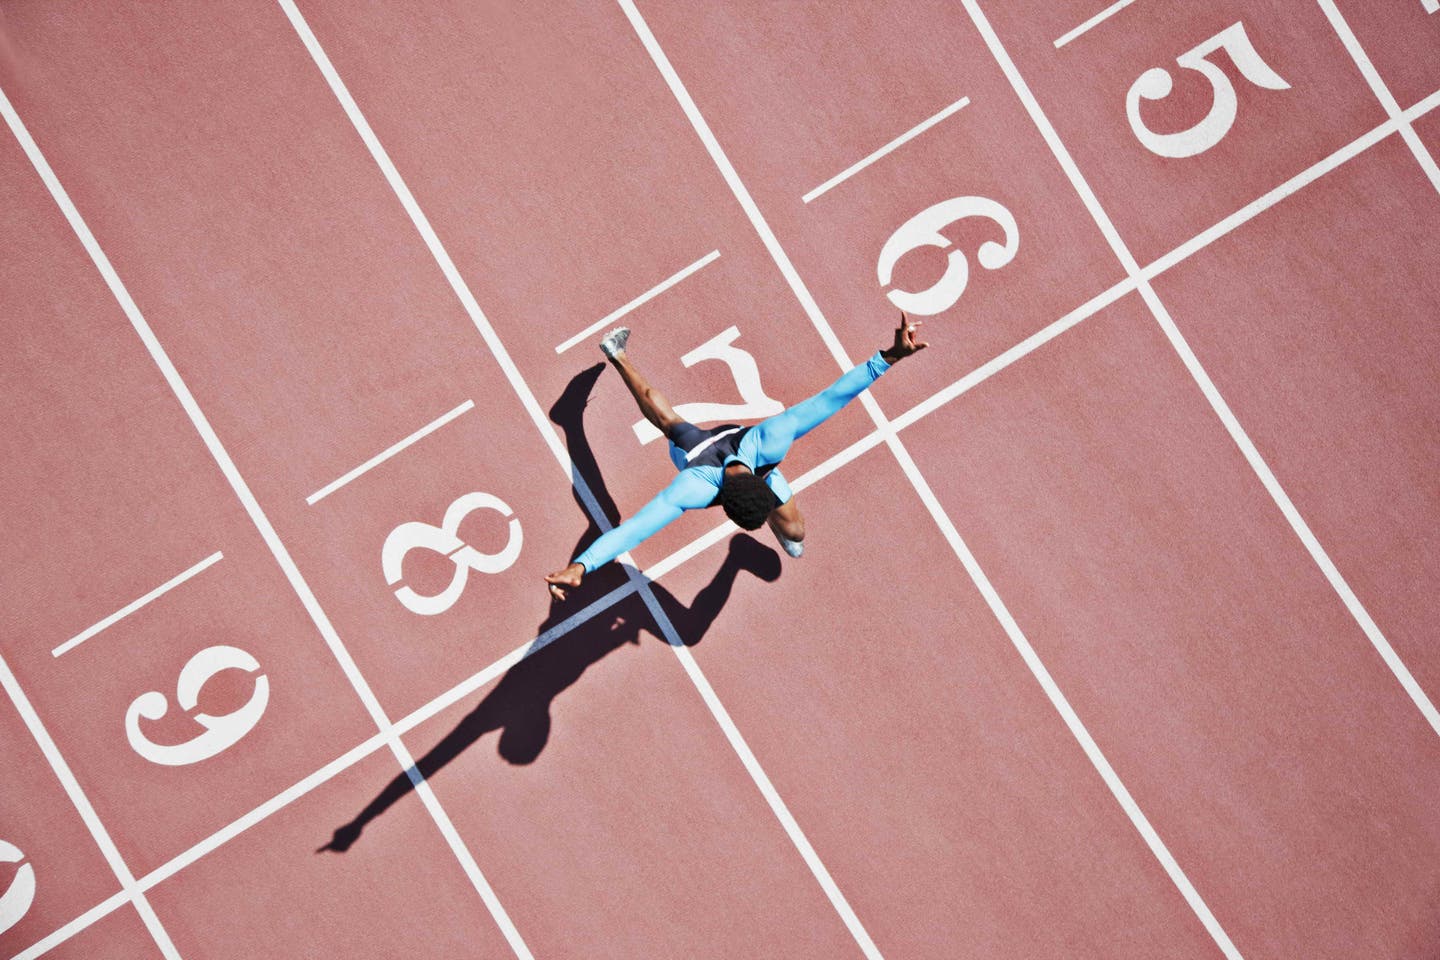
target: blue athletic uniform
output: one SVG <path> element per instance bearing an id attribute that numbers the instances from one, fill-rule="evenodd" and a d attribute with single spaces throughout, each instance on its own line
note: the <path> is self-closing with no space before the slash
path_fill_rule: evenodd
<path id="1" fill-rule="evenodd" d="M 687 511 L 717 505 L 725 466 L 738 460 L 764 479 L 775 496 L 775 506 L 788 502 L 792 495 L 787 482 L 776 467 L 794 443 L 863 392 L 890 367 L 878 350 L 866 362 L 847 372 L 824 391 L 750 428 L 728 424 L 705 431 L 685 422 L 671 429 L 669 453 L 680 474 L 673 481 L 630 519 L 600 537 L 575 559 L 588 573 L 634 547 Z"/>

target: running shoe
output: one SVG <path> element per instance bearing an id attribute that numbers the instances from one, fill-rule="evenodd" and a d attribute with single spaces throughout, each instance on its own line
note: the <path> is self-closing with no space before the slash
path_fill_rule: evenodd
<path id="1" fill-rule="evenodd" d="M 599 348 L 606 357 L 613 359 L 620 353 L 624 351 L 630 334 L 630 328 L 621 326 L 616 328 L 605 335 L 599 343 Z"/>

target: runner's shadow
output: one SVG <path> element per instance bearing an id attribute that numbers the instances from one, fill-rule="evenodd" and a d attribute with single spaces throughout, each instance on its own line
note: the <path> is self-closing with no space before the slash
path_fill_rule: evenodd
<path id="1" fill-rule="evenodd" d="M 606 655 L 628 644 L 639 644 L 642 629 L 654 633 L 648 614 L 627 597 L 550 642 L 543 635 L 624 582 L 623 573 L 611 566 L 618 577 L 589 575 L 564 605 L 554 602 L 536 634 L 545 642 L 505 673 L 490 692 L 440 741 L 416 761 L 415 770 L 428 779 L 488 733 L 499 731 L 497 753 L 512 765 L 533 763 L 549 739 L 552 701 Z M 649 584 L 687 644 L 697 643 L 716 620 L 742 570 L 772 583 L 782 572 L 777 552 L 744 535 L 733 538 L 718 572 L 686 607 L 658 582 Z M 598 471 L 583 425 L 583 412 L 593 386 L 605 366 L 598 364 L 576 376 L 550 411 L 550 418 L 563 430 L 576 472 L 586 481 L 602 511 L 614 524 L 619 515 Z M 345 852 L 357 841 L 364 828 L 414 789 L 409 770 L 392 779 L 351 821 L 337 828 L 331 840 L 317 851 Z M 591 520 L 571 556 L 599 535 L 599 527 Z M 589 518 L 574 483 L 572 491 L 583 515 Z"/>

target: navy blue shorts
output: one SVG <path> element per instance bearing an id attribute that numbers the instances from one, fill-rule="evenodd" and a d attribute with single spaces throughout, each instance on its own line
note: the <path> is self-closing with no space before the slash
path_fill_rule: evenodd
<path id="1" fill-rule="evenodd" d="M 718 440 L 739 432 L 743 428 L 735 424 L 725 424 L 711 428 L 700 428 L 688 422 L 681 422 L 672 428 L 669 434 L 669 454 L 672 462 L 679 471 L 691 465 L 696 455 L 702 453 Z"/>

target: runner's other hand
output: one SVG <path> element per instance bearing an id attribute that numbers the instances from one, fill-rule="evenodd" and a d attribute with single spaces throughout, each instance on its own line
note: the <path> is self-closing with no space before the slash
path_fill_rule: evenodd
<path id="1" fill-rule="evenodd" d="M 544 577 L 551 595 L 556 599 L 562 601 L 566 598 L 565 587 L 578 588 L 581 584 L 585 566 L 576 561 L 561 570 L 550 574 Z"/>
<path id="2" fill-rule="evenodd" d="M 882 356 L 887 362 L 893 364 L 929 346 L 928 342 L 916 342 L 915 334 L 922 321 L 910 321 L 902 310 L 900 323 L 895 332 L 894 342 L 891 347 L 882 351 Z"/>

